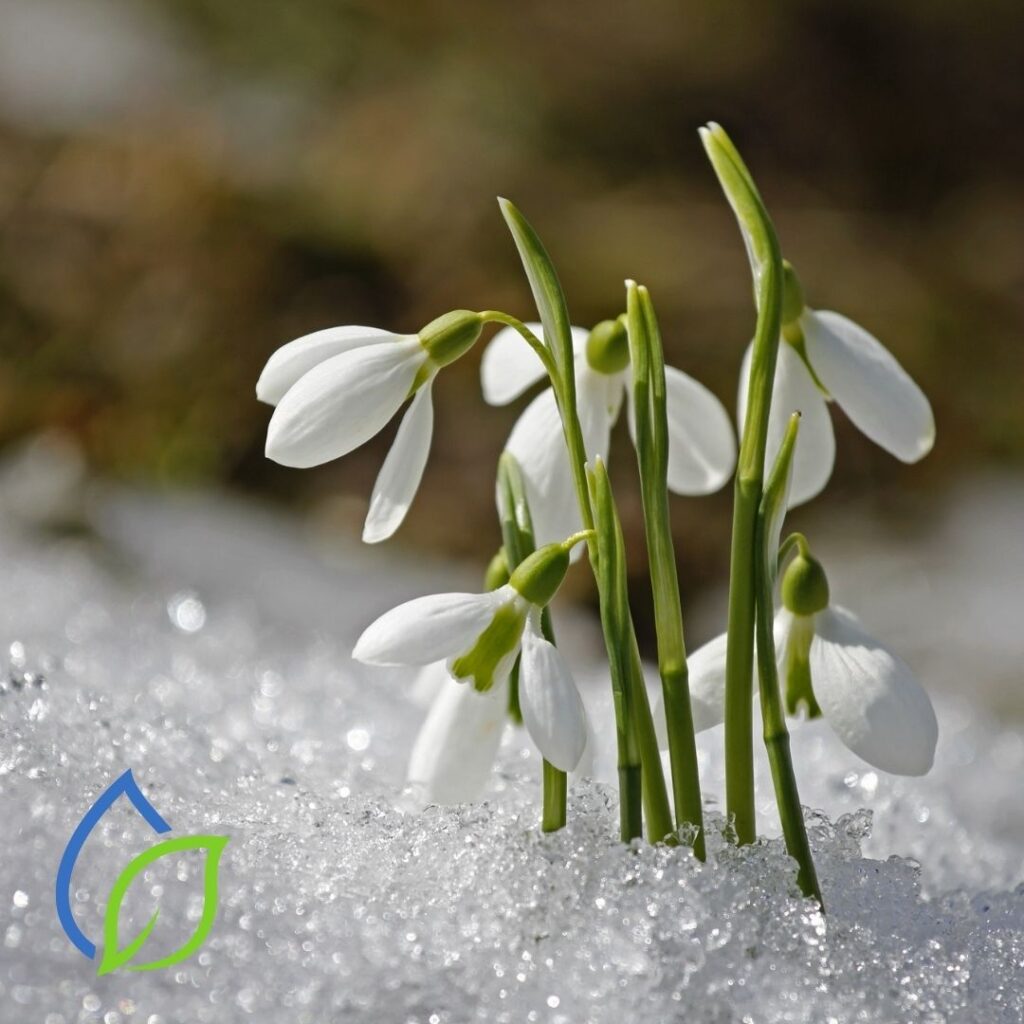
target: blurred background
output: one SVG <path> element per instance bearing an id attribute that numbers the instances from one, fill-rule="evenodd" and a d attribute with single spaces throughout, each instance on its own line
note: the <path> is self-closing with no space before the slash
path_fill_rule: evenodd
<path id="1" fill-rule="evenodd" d="M 739 360 L 754 324 L 748 272 L 738 233 L 695 135 L 699 123 L 716 118 L 730 130 L 755 173 L 811 305 L 843 311 L 880 336 L 933 399 L 939 429 L 935 452 L 909 469 L 874 447 L 835 412 L 839 451 L 833 487 L 797 518 L 830 523 L 856 565 L 858 532 L 892 539 L 940 537 L 936 565 L 949 553 L 948 513 L 955 506 L 966 535 L 978 535 L 996 505 L 1012 539 L 1024 508 L 1013 491 L 1024 457 L 1024 7 L 1016 0 L 680 3 L 676 1 L 483 4 L 462 0 L 303 0 L 257 5 L 239 0 L 0 0 L 0 457 L 16 464 L 29 444 L 105 478 L 159 488 L 223 489 L 291 508 L 335 536 L 357 538 L 371 487 L 396 426 L 347 458 L 306 473 L 280 468 L 262 457 L 268 409 L 255 401 L 253 386 L 266 357 L 283 342 L 321 327 L 358 322 L 411 332 L 450 307 L 499 308 L 532 319 L 530 297 L 494 197 L 511 196 L 535 223 L 559 266 L 574 322 L 587 325 L 620 312 L 626 275 L 652 288 L 671 362 L 703 380 L 733 409 Z M 438 380 L 435 445 L 420 495 L 393 544 L 481 562 L 496 548 L 492 483 L 495 459 L 521 407 L 487 409 L 478 392 L 479 349 Z M 726 572 L 731 495 L 673 500 L 686 601 L 717 593 Z M 612 460 L 634 559 L 637 610 L 650 643 L 636 477 L 619 435 Z"/>

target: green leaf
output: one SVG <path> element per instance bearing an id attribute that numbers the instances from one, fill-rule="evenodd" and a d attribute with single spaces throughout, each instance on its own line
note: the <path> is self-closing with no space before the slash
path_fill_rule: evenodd
<path id="1" fill-rule="evenodd" d="M 795 449 L 801 417 L 800 412 L 794 412 L 791 416 L 778 454 L 763 491 L 759 515 L 763 522 L 764 549 L 758 553 L 758 557 L 765 559 L 767 577 L 773 584 L 777 574 L 780 539 L 784 520 L 787 512 Z"/>
<path id="2" fill-rule="evenodd" d="M 207 835 L 194 835 L 169 840 L 150 848 L 132 860 L 122 872 L 113 885 L 107 905 L 104 923 L 104 951 L 96 974 L 105 975 L 129 963 L 146 942 L 157 920 L 159 909 L 155 912 L 138 936 L 124 947 L 119 947 L 118 922 L 124 897 L 135 878 L 151 864 L 163 857 L 194 850 L 206 850 L 204 877 L 204 905 L 202 915 L 191 938 L 176 951 L 164 958 L 148 963 L 129 965 L 128 970 L 145 971 L 168 967 L 191 956 L 205 941 L 213 925 L 217 909 L 219 861 L 228 840 L 227 836 Z"/>
<path id="3" fill-rule="evenodd" d="M 497 480 L 497 502 L 501 531 L 510 571 L 514 570 L 520 563 L 534 551 L 535 543 L 533 528 L 524 481 L 519 463 L 511 452 L 505 450 L 499 458 Z"/>
<path id="4" fill-rule="evenodd" d="M 565 387 L 574 387 L 571 324 L 563 291 L 553 264 L 537 233 L 516 206 L 507 199 L 499 198 L 499 205 L 516 245 L 529 282 L 539 316 L 544 328 L 544 341 L 553 354 Z"/>
<path id="5" fill-rule="evenodd" d="M 730 138 L 718 124 L 699 130 L 704 147 L 722 188 L 736 216 L 755 265 L 760 266 L 771 260 L 778 245 L 769 216 L 751 175 Z"/>

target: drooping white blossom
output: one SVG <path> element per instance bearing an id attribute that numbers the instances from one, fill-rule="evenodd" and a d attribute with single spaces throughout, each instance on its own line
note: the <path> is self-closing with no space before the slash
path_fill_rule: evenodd
<path id="1" fill-rule="evenodd" d="M 675 368 L 666 367 L 666 400 L 669 435 L 668 486 L 674 493 L 694 495 L 711 493 L 726 484 L 735 466 L 735 438 L 728 414 L 717 398 L 697 381 Z M 549 386 L 531 401 L 513 428 L 505 447 L 517 458 L 525 478 L 535 533 L 540 544 L 559 539 L 579 529 L 579 512 L 554 392 Z M 610 330 L 611 343 L 597 359 L 588 343 L 593 332 L 573 326 L 578 412 L 588 460 L 607 459 L 611 431 L 625 402 L 631 435 L 634 431 L 631 378 L 626 331 L 620 325 L 618 337 Z M 545 375 L 539 358 L 513 328 L 502 328 L 483 352 L 481 375 L 484 399 L 493 405 L 508 404 Z M 543 337 L 542 324 L 527 324 L 536 336 Z"/>
<path id="2" fill-rule="evenodd" d="M 587 739 L 586 717 L 581 698 L 561 653 L 544 637 L 541 628 L 541 610 L 510 583 L 495 590 L 480 594 L 454 593 L 435 595 L 412 600 L 384 614 L 365 630 L 353 650 L 353 658 L 366 663 L 384 665 L 426 665 L 445 658 L 448 671 L 457 680 L 472 680 L 473 688 L 487 693 L 505 686 L 517 658 L 522 654 L 519 671 L 520 705 L 527 729 L 544 758 L 560 770 L 571 771 L 579 764 Z M 442 688 L 442 710 L 437 711 L 437 728 L 455 728 L 458 720 L 481 712 L 478 706 L 458 702 Z"/>
<path id="3" fill-rule="evenodd" d="M 915 463 L 931 450 L 936 435 L 932 409 L 925 395 L 891 353 L 872 334 L 839 313 L 814 310 L 805 306 L 780 340 L 769 423 L 766 470 L 774 463 L 790 415 L 798 410 L 803 416 L 796 456 L 790 505 L 797 505 L 817 496 L 831 477 L 835 456 L 835 439 L 827 402 L 834 400 L 864 435 L 904 463 Z M 748 347 L 741 369 L 738 408 L 739 427 L 742 434 L 745 418 L 752 347 Z M 798 338 L 798 346 L 786 338 Z"/>
<path id="4" fill-rule="evenodd" d="M 801 617 L 783 606 L 776 615 L 774 625 L 776 656 L 784 688 L 795 667 L 793 658 L 806 662 L 812 692 L 787 693 L 787 704 L 792 711 L 799 705 L 812 712 L 819 711 L 839 739 L 858 756 L 875 767 L 894 774 L 923 775 L 932 767 L 937 739 L 937 722 L 929 697 L 906 663 L 865 631 L 855 616 L 844 607 L 830 606 L 813 615 Z M 696 731 L 701 731 L 724 721 L 726 634 L 720 635 L 693 653 L 689 660 L 691 698 Z M 810 698 L 816 701 L 817 709 L 808 706 Z"/>
<path id="5" fill-rule="evenodd" d="M 292 468 L 308 468 L 342 457 L 380 433 L 407 400 L 412 398 L 374 487 L 362 539 L 370 544 L 389 538 L 402 523 L 420 483 L 430 449 L 433 428 L 432 383 L 438 371 L 468 348 L 479 334 L 481 318 L 467 311 L 456 311 L 431 323 L 417 334 L 401 335 L 370 327 L 346 326 L 319 331 L 288 343 L 271 355 L 256 386 L 257 398 L 275 407 L 267 432 L 266 457 Z"/>

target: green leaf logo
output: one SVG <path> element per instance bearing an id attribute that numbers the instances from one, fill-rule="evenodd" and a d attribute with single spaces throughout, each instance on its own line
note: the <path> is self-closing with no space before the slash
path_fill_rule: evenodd
<path id="1" fill-rule="evenodd" d="M 144 945 L 156 922 L 159 911 L 155 912 L 139 935 L 125 947 L 119 949 L 118 922 L 123 899 L 136 876 L 155 861 L 163 857 L 191 850 L 206 850 L 204 878 L 204 905 L 202 915 L 194 933 L 187 943 L 165 958 L 148 963 L 128 965 L 128 970 L 145 971 L 168 967 L 189 957 L 202 945 L 211 930 L 217 910 L 219 860 L 228 841 L 227 836 L 207 835 L 195 835 L 168 840 L 145 851 L 130 862 L 113 885 L 107 905 L 104 924 L 104 946 L 102 960 L 97 971 L 97 975 L 105 975 L 129 963 Z"/>

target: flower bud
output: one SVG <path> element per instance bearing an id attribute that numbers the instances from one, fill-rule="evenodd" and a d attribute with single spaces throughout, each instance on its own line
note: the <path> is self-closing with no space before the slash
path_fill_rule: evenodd
<path id="1" fill-rule="evenodd" d="M 511 585 L 525 600 L 538 607 L 544 607 L 550 603 L 561 584 L 569 567 L 570 561 L 569 549 L 563 544 L 554 543 L 543 546 L 523 560 L 513 572 L 510 581 Z"/>
<path id="2" fill-rule="evenodd" d="M 591 331 L 586 344 L 586 357 L 588 364 L 595 370 L 608 376 L 625 370 L 629 363 L 629 346 L 626 328 L 621 319 L 601 321 Z"/>
<path id="3" fill-rule="evenodd" d="M 439 367 L 447 366 L 465 354 L 479 338 L 484 322 L 478 313 L 467 310 L 456 310 L 436 318 L 419 331 L 419 339 L 434 364 Z"/>
<path id="4" fill-rule="evenodd" d="M 796 615 L 803 616 L 812 616 L 828 607 L 830 596 L 828 581 L 821 563 L 809 555 L 801 552 L 792 561 L 784 573 L 781 586 L 781 595 L 784 606 Z"/>
<path id="5" fill-rule="evenodd" d="M 804 294 L 798 277 L 791 263 L 787 260 L 783 260 L 783 296 L 781 322 L 785 325 L 792 323 L 799 319 L 805 308 Z"/>

